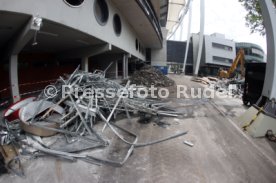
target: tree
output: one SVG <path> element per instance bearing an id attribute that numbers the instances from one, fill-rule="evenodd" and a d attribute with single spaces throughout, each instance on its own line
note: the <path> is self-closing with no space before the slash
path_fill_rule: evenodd
<path id="1" fill-rule="evenodd" d="M 245 18 L 246 22 L 246 26 L 250 27 L 251 33 L 259 32 L 261 35 L 265 35 L 265 29 L 261 12 L 261 8 L 259 2 L 259 0 L 239 0 L 237 1 L 241 2 L 244 7 L 248 13 L 247 14 Z M 275 8 L 276 6 L 276 0 L 272 0 Z"/>

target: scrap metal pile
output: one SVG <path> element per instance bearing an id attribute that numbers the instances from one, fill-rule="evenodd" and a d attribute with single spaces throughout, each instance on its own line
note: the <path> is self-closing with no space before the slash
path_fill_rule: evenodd
<path id="1" fill-rule="evenodd" d="M 137 85 L 141 85 L 149 87 L 152 85 L 158 87 L 167 87 L 172 86 L 175 84 L 173 80 L 172 80 L 166 76 L 159 70 L 151 66 L 147 65 L 144 65 L 140 70 L 136 71 L 135 71 L 130 80 L 132 81 L 130 82 Z"/>
<path id="2" fill-rule="evenodd" d="M 184 135 L 188 132 L 179 133 L 164 139 L 146 143 L 138 143 L 138 136 L 132 132 L 115 124 L 116 118 L 119 114 L 123 114 L 130 120 L 132 114 L 145 114 L 166 116 L 177 117 L 179 113 L 159 101 L 150 99 L 140 98 L 136 94 L 135 89 L 131 88 L 129 80 L 125 86 L 120 85 L 114 81 L 105 78 L 105 72 L 101 71 L 97 71 L 90 73 L 76 69 L 71 75 L 64 78 L 60 77 L 52 86 L 48 87 L 36 98 L 32 97 L 21 101 L 10 107 L 5 113 L 5 117 L 0 135 L 1 145 L 12 145 L 16 149 L 16 156 L 9 161 L 18 162 L 21 154 L 27 154 L 35 156 L 47 155 L 72 161 L 81 160 L 94 164 L 107 164 L 115 166 L 122 166 L 131 154 L 135 147 L 147 146 Z M 78 152 L 98 147 L 106 147 L 110 145 L 111 141 L 103 132 L 107 131 L 115 135 L 130 148 L 121 160 L 113 160 L 106 157 L 98 157 L 91 155 L 83 154 Z M 128 95 L 128 92 L 133 89 L 132 96 Z M 9 168 L 19 175 L 18 170 L 14 171 L 12 167 Z M 110 90 L 116 94 L 111 97 Z M 98 91 L 101 91 L 101 95 L 98 95 Z"/>

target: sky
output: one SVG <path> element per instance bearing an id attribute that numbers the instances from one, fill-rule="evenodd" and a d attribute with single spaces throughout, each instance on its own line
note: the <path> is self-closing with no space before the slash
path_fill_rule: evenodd
<path id="1" fill-rule="evenodd" d="M 209 35 L 213 33 L 221 33 L 225 35 L 227 39 L 233 40 L 237 42 L 248 42 L 257 44 L 262 47 L 266 54 L 266 37 L 262 36 L 258 33 L 251 34 L 249 28 L 245 24 L 245 16 L 247 13 L 243 6 L 236 0 L 205 0 L 205 27 L 204 34 Z M 200 0 L 193 0 L 192 3 L 193 8 L 192 9 L 192 20 L 191 33 L 198 33 L 200 25 Z M 180 26 L 174 37 L 170 38 L 173 40 L 183 40 L 181 41 L 187 40 L 188 18 L 188 12 L 184 19 L 182 38 L 180 33 L 181 29 Z"/>

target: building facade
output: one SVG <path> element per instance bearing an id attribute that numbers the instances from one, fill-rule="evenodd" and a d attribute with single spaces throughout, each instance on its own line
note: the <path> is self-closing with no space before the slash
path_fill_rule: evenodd
<path id="1" fill-rule="evenodd" d="M 265 55 L 263 49 L 259 46 L 255 44 L 251 43 L 243 42 L 238 42 L 240 43 L 236 43 L 236 50 L 238 51 L 240 49 L 244 49 L 245 57 L 245 61 L 248 63 L 261 63 L 265 62 Z"/>
<path id="2" fill-rule="evenodd" d="M 200 62 L 199 75 L 217 75 L 220 68 L 226 69 L 230 67 L 232 63 L 235 58 L 238 51 L 241 48 L 245 50 L 245 62 L 264 62 L 264 52 L 261 47 L 255 44 L 249 43 L 236 43 L 235 41 L 231 40 L 225 38 L 225 35 L 216 33 L 209 35 L 204 35 L 203 49 L 201 58 Z M 186 46 L 186 42 L 172 41 L 167 41 L 167 56 L 168 66 L 179 65 L 180 68 L 182 68 L 183 64 Z M 199 34 L 192 33 L 191 37 L 187 59 L 186 69 L 186 73 L 192 73 L 194 67 L 197 60 L 197 56 L 199 47 Z"/>
<path id="3" fill-rule="evenodd" d="M 160 22 L 165 26 L 167 10 L 169 5 L 167 1 L 145 0 L 55 0 L 48 1 L 42 0 L 26 0 L 22 1 L 14 0 L 0 0 L 0 75 L 1 79 L 0 88 L 0 98 L 11 98 L 15 101 L 20 99 L 24 93 L 35 90 L 43 89 L 49 83 L 65 73 L 70 73 L 80 64 L 82 69 L 90 72 L 96 69 L 104 69 L 113 62 L 106 75 L 113 78 L 128 78 L 130 65 L 139 62 L 152 61 L 153 65 L 163 64 L 162 60 L 165 55 L 163 51 L 165 36 L 163 34 Z"/>
<path id="4" fill-rule="evenodd" d="M 174 73 L 174 72 L 178 71 L 182 71 L 186 47 L 187 47 L 187 42 L 177 41 L 167 41 L 167 64 L 169 67 L 169 71 Z M 185 70 L 185 73 L 188 74 L 192 74 L 193 70 L 193 49 L 192 42 L 190 42 L 187 59 Z"/>
<path id="5" fill-rule="evenodd" d="M 234 58 L 236 57 L 236 53 L 235 42 L 231 40 L 225 38 L 225 35 L 217 33 L 213 33 L 215 34 L 208 35 L 204 35 L 204 39 L 202 55 L 200 63 L 199 74 L 200 75 L 211 75 L 216 76 L 221 68 L 225 68 L 230 67 L 232 63 Z M 197 43 L 198 38 L 192 40 L 195 47 L 198 47 L 198 41 Z M 197 34 L 192 36 L 194 37 L 193 38 L 198 36 Z M 197 56 L 197 52 L 193 54 Z M 194 60 L 194 64 L 196 62 L 195 58 Z"/>
<path id="6" fill-rule="evenodd" d="M 204 36 L 204 48 L 202 60 L 201 65 L 207 64 L 211 64 L 221 66 L 227 66 L 227 67 L 231 66 L 232 62 L 236 55 L 236 51 L 235 42 L 232 40 L 226 39 L 224 35 L 219 33 L 215 33 L 213 34 Z"/>

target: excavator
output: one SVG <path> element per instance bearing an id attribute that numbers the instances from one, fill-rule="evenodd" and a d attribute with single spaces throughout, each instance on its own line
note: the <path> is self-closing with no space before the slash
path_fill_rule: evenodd
<path id="1" fill-rule="evenodd" d="M 241 74 L 242 78 L 245 76 L 245 70 L 244 63 L 245 65 L 244 54 L 244 50 L 242 49 L 240 49 L 237 54 L 237 55 L 228 71 L 221 69 L 220 69 L 218 74 L 220 78 L 229 78 L 233 76 L 233 74 L 237 68 L 238 64 L 240 63 Z"/>

